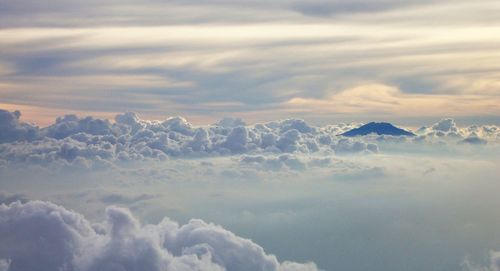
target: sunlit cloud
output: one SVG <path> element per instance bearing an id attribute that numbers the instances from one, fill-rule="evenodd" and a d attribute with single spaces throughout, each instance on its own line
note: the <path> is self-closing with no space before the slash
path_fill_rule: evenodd
<path id="1" fill-rule="evenodd" d="M 500 129 L 500 4 L 498 0 L 471 1 L 467 0 L 131 0 L 0 0 L 0 270 L 246 270 L 435 270 L 500 271 L 500 218 L 495 212 L 499 199 Z"/>
<path id="2" fill-rule="evenodd" d="M 86 5 L 51 0 L 46 7 L 38 4 L 4 3 L 5 26 L 0 30 L 2 56 L 0 60 L 0 97 L 4 104 L 57 108 L 67 107 L 60 96 L 70 92 L 80 111 L 120 112 L 132 110 L 149 115 L 181 114 L 190 118 L 212 120 L 222 117 L 210 105 L 233 104 L 222 110 L 249 117 L 253 121 L 285 117 L 288 113 L 298 117 L 317 118 L 327 112 L 320 108 L 289 108 L 290 102 L 328 103 L 333 94 L 373 83 L 397 88 L 400 94 L 390 94 L 395 103 L 404 104 L 414 101 L 428 109 L 426 116 L 440 118 L 445 113 L 462 116 L 487 117 L 498 112 L 489 97 L 499 94 L 500 55 L 497 49 L 500 44 L 500 22 L 494 14 L 500 7 L 495 1 L 472 3 L 468 1 L 388 1 L 366 2 L 359 1 L 314 2 L 286 1 L 267 2 L 251 0 L 243 7 L 232 1 L 201 2 L 197 1 L 160 3 L 155 1 L 147 3 L 132 1 L 120 3 L 114 1 L 90 2 Z M 337 112 L 356 113 L 358 119 L 371 118 L 365 112 L 406 116 L 401 107 L 364 101 L 353 107 L 349 96 L 342 93 L 335 101 Z M 444 104 L 452 108 L 449 113 L 438 109 Z M 94 101 L 107 100 L 112 95 L 113 103 L 104 104 Z M 465 100 L 472 100 L 473 106 L 465 104 Z M 70 10 L 73 18 L 65 15 Z"/>
<path id="3" fill-rule="evenodd" d="M 467 115 L 473 112 L 477 114 L 490 115 L 494 116 L 500 114 L 500 97 L 496 96 L 492 97 L 488 95 L 466 94 L 461 95 L 441 94 L 436 94 L 430 95 L 426 94 L 404 93 L 395 87 L 381 84 L 368 84 L 341 91 L 330 95 L 323 99 L 293 98 L 288 101 L 285 105 L 292 110 L 296 110 L 308 112 L 325 112 L 349 114 L 369 114 L 373 116 L 395 115 L 396 114 L 402 117 L 448 116 L 446 115 L 461 116 Z M 464 112 L 464 108 L 469 109 Z"/>

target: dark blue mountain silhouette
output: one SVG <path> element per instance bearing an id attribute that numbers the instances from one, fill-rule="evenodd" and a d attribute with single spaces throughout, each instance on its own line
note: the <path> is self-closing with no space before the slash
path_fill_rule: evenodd
<path id="1" fill-rule="evenodd" d="M 383 122 L 379 123 L 373 122 L 368 123 L 362 126 L 348 131 L 340 135 L 349 137 L 360 136 L 371 134 L 386 135 L 401 136 L 416 136 L 412 133 L 394 126 L 392 124 Z"/>

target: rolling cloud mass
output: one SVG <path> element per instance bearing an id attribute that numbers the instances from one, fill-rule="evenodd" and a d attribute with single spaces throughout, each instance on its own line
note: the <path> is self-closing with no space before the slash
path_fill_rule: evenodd
<path id="1" fill-rule="evenodd" d="M 0 271 L 358 271 L 500 271 L 500 196 L 500 1 L 496 0 L 242 0 L 85 0 L 0 0 Z"/>
<path id="2" fill-rule="evenodd" d="M 41 128 L 37 126 L 21 122 L 19 111 L 11 112 L 3 110 L 0 113 L 0 143 L 0 160 L 4 165 L 10 163 L 31 163 L 43 165 L 54 163 L 72 164 L 87 167 L 104 167 L 109 163 L 151 159 L 156 160 L 165 160 L 171 158 L 188 158 L 237 155 L 246 154 L 252 155 L 273 154 L 310 154 L 327 155 L 351 153 L 378 153 L 380 145 L 388 142 L 402 145 L 465 144 L 483 145 L 487 143 L 497 145 L 500 139 L 500 128 L 494 125 L 458 127 L 453 119 L 445 119 L 428 127 L 422 127 L 414 132 L 418 135 L 414 137 L 399 136 L 373 135 L 351 138 L 340 136 L 343 133 L 360 125 L 344 124 L 320 126 L 312 126 L 300 119 L 291 119 L 247 126 L 241 119 L 226 118 L 212 125 L 194 126 L 181 117 L 172 117 L 162 121 L 153 121 L 141 120 L 134 112 L 117 115 L 114 123 L 104 119 L 89 117 L 80 118 L 71 114 L 58 118 L 54 124 Z M 250 161 L 247 156 L 243 161 Z"/>

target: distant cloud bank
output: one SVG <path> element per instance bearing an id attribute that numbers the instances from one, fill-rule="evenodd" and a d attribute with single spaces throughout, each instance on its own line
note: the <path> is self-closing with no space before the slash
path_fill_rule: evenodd
<path id="1" fill-rule="evenodd" d="M 115 116 L 115 122 L 91 117 L 80 118 L 74 115 L 68 115 L 58 118 L 53 124 L 42 128 L 31 124 L 20 122 L 20 111 L 11 112 L 0 109 L 0 167 L 13 163 L 29 163 L 43 165 L 56 163 L 88 168 L 108 167 L 115 164 L 152 159 L 161 161 L 173 158 L 189 158 L 238 155 L 250 155 L 241 159 L 242 163 L 263 163 L 268 169 L 284 163 L 292 167 L 293 159 L 282 156 L 274 161 L 267 158 L 258 158 L 258 156 L 292 154 L 337 155 L 351 153 L 378 153 L 382 144 L 400 144 L 401 146 L 419 144 L 481 145 L 498 143 L 500 139 L 500 128 L 492 125 L 460 127 L 451 119 L 444 119 L 433 125 L 417 129 L 415 137 L 380 135 L 373 134 L 359 137 L 349 138 L 339 135 L 359 126 L 358 124 L 340 124 L 315 127 L 299 119 L 290 119 L 252 125 L 247 125 L 239 118 L 226 118 L 212 125 L 194 126 L 181 117 L 172 117 L 162 121 L 149 121 L 140 119 L 135 113 L 126 113 Z"/>

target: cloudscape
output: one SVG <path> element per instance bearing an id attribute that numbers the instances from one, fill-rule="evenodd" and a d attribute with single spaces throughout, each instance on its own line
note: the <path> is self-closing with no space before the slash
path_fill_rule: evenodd
<path id="1" fill-rule="evenodd" d="M 173 1 L 147 0 L 64 1 L 0 0 L 0 271 L 196 270 L 263 271 L 375 270 L 380 271 L 500 271 L 500 217 L 498 212 L 500 184 L 500 25 L 498 1 L 426 0 L 253 1 Z"/>

